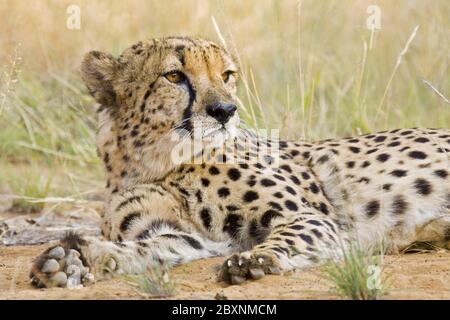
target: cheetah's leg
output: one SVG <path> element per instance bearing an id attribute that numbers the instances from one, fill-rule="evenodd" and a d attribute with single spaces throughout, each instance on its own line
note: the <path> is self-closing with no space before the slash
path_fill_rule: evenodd
<path id="1" fill-rule="evenodd" d="M 240 284 L 250 278 L 256 280 L 261 278 L 266 274 L 280 274 L 285 271 L 307 268 L 316 265 L 325 259 L 334 258 L 340 258 L 335 254 L 340 251 L 335 249 L 341 248 L 346 245 L 347 241 L 342 235 L 338 235 L 338 227 L 333 220 L 322 214 L 305 213 L 301 215 L 296 215 L 285 221 L 280 220 L 274 225 L 270 234 L 264 242 L 245 252 L 234 254 L 225 261 L 219 274 L 219 278 L 224 281 L 233 284 Z"/>
<path id="2" fill-rule="evenodd" d="M 110 233 L 114 240 L 125 238 L 125 241 L 107 241 L 92 237 L 86 237 L 70 234 L 57 245 L 47 250 L 37 258 L 33 265 L 30 276 L 34 284 L 40 287 L 72 287 L 109 277 L 114 274 L 134 274 L 144 272 L 151 266 L 171 266 L 202 258 L 228 254 L 232 251 L 228 242 L 214 242 L 204 237 L 187 226 L 185 222 L 181 222 L 176 214 L 176 202 L 171 201 L 170 195 L 155 187 L 143 186 L 124 192 L 111 201 L 110 208 L 114 210 L 113 222 Z M 147 213 L 149 208 L 157 208 L 170 211 L 159 211 L 158 215 Z"/>

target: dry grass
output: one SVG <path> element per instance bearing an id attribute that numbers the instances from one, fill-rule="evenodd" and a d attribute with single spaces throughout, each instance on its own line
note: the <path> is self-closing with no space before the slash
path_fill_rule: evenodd
<path id="1" fill-rule="evenodd" d="M 282 128 L 282 137 L 316 139 L 398 127 L 448 127 L 450 122 L 450 107 L 435 91 L 449 98 L 450 2 L 446 0 L 424 1 L 376 1 L 382 12 L 381 30 L 372 32 L 366 28 L 366 7 L 374 1 L 298 1 L 294 0 L 276 1 L 142 1 L 22 1 L 0 0 L 0 19 L 2 26 L 0 37 L 0 162 L 0 192 L 35 196 L 68 196 L 89 188 L 101 187 L 103 178 L 94 147 L 95 119 L 92 106 L 93 101 L 87 94 L 81 82 L 78 69 L 81 57 L 87 50 L 98 49 L 116 54 L 140 39 L 169 35 L 191 35 L 219 40 L 211 16 L 215 19 L 231 51 L 239 52 L 244 81 L 240 88 L 241 114 L 247 123 L 270 128 Z M 81 8 L 82 30 L 67 30 L 66 25 L 66 9 L 69 4 L 78 4 Z M 408 42 L 416 25 L 420 26 L 415 37 Z M 47 181 L 51 181 L 44 195 L 41 191 Z M 23 186 L 21 182 L 28 179 L 30 185 Z"/>
<path id="2" fill-rule="evenodd" d="M 386 275 L 384 263 L 384 246 L 381 244 L 370 249 L 364 248 L 357 241 L 348 247 L 343 246 L 338 250 L 340 255 L 339 260 L 335 257 L 331 259 L 321 267 L 322 272 L 324 277 L 332 283 L 332 291 L 345 299 L 358 300 L 376 300 L 387 294 L 390 282 L 390 275 Z"/>

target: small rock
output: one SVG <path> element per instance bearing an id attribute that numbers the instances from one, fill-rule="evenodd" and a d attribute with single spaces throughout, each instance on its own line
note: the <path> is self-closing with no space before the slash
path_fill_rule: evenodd
<path id="1" fill-rule="evenodd" d="M 222 290 L 221 292 L 217 292 L 215 296 L 215 300 L 228 300 L 228 298 Z"/>

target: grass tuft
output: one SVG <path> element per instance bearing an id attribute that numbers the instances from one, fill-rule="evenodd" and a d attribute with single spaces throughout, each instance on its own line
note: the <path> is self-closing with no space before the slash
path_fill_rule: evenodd
<path id="1" fill-rule="evenodd" d="M 364 250 L 357 241 L 345 249 L 341 247 L 342 255 L 340 259 L 331 259 L 321 267 L 324 277 L 333 284 L 333 290 L 340 296 L 347 299 L 358 300 L 375 300 L 386 294 L 388 290 L 388 277 L 385 276 L 383 263 L 384 251 L 380 245 L 377 249 Z"/>
<path id="2" fill-rule="evenodd" d="M 154 298 L 161 298 L 170 297 L 174 295 L 176 291 L 177 286 L 173 279 L 171 278 L 167 267 L 149 267 L 146 273 L 141 274 L 133 276 L 128 276 L 129 281 L 132 286 L 136 287 L 141 292 L 149 295 Z"/>

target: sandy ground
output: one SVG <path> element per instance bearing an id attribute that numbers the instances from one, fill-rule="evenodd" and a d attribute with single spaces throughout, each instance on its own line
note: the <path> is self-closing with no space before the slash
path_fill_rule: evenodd
<path id="1" fill-rule="evenodd" d="M 319 270 L 315 269 L 293 273 L 288 273 L 283 276 L 267 276 L 258 281 L 250 281 L 240 286 L 226 286 L 222 283 L 218 283 L 215 276 L 217 268 L 224 258 L 212 258 L 193 262 L 189 264 L 177 267 L 170 273 L 177 284 L 176 294 L 172 299 L 214 299 L 217 294 L 233 299 L 338 299 L 339 297 L 332 293 L 330 284 L 321 277 Z M 32 259 L 48 246 L 40 245 L 38 246 L 0 246 L 0 299 L 147 299 L 152 297 L 139 293 L 125 279 L 116 279 L 101 281 L 87 288 L 67 290 L 58 288 L 48 289 L 35 289 L 29 284 L 28 273 Z M 383 299 L 450 299 L 450 252 L 446 251 L 428 253 L 408 254 L 386 257 L 387 273 L 391 275 L 389 292 Z"/>

